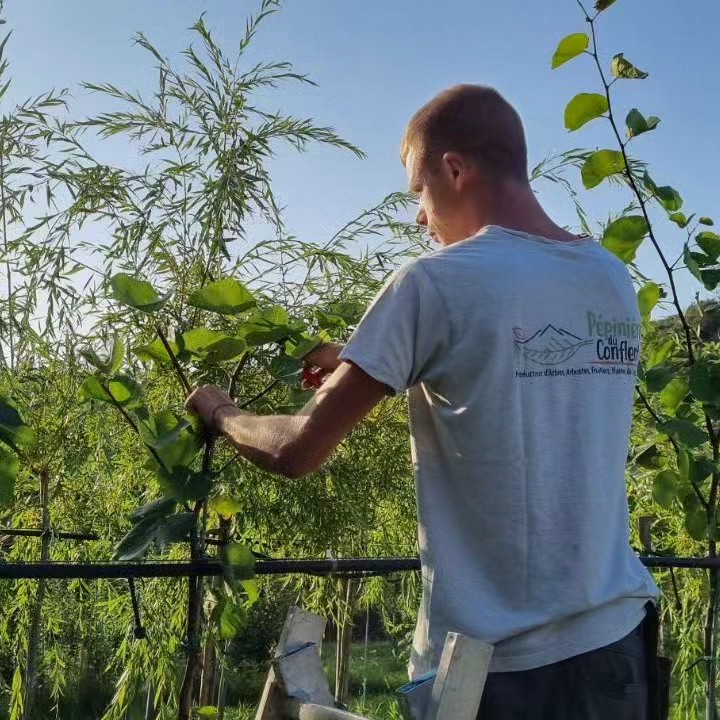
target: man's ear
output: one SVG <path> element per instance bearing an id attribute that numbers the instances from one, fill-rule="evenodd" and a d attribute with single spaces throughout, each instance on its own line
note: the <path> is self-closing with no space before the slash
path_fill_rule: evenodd
<path id="1" fill-rule="evenodd" d="M 459 187 L 463 186 L 468 175 L 473 169 L 467 158 L 456 152 L 450 151 L 443 154 L 442 161 L 443 167 L 449 179 Z"/>

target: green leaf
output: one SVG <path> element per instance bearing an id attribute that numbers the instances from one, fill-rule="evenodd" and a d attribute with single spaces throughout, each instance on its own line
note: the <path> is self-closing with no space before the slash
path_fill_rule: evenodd
<path id="1" fill-rule="evenodd" d="M 696 458 L 692 457 L 689 458 L 688 479 L 697 486 L 701 486 L 708 477 L 715 471 L 716 467 L 712 461 L 704 457 L 701 456 Z"/>
<path id="2" fill-rule="evenodd" d="M 221 517 L 225 519 L 229 519 L 242 510 L 242 505 L 239 500 L 228 495 L 220 495 L 210 499 L 209 504 L 209 508 L 215 512 Z"/>
<path id="3" fill-rule="evenodd" d="M 174 512 L 177 504 L 175 500 L 170 498 L 160 498 L 143 506 L 132 513 L 129 517 L 132 523 L 136 523 L 148 517 L 154 516 L 162 518 Z"/>
<path id="4" fill-rule="evenodd" d="M 161 482 L 165 488 L 172 487 L 175 482 L 179 483 L 182 488 L 190 480 L 181 473 L 189 472 L 189 468 L 203 445 L 202 430 L 195 430 L 191 425 L 183 429 L 172 443 L 156 448 L 155 453 L 159 456 L 163 463 L 162 467 L 158 467 L 156 460 L 152 456 L 149 460 L 149 467 L 158 473 Z M 181 474 L 173 480 L 171 476 L 177 471 Z M 174 496 L 169 491 L 168 496 Z M 189 418 L 184 418 L 190 422 Z"/>
<path id="5" fill-rule="evenodd" d="M 223 572 L 230 586 L 235 587 L 236 582 L 239 581 L 252 578 L 254 574 L 255 559 L 250 549 L 246 545 L 238 543 L 230 543 L 223 548 L 222 553 Z"/>
<path id="6" fill-rule="evenodd" d="M 653 310 L 662 296 L 662 290 L 656 283 L 648 282 L 637 292 L 638 302 L 638 306 L 643 320 L 648 320 Z"/>
<path id="7" fill-rule="evenodd" d="M 720 235 L 709 231 L 702 231 L 696 235 L 696 241 L 698 245 L 713 261 L 718 259 L 720 255 Z"/>
<path id="8" fill-rule="evenodd" d="M 701 270 L 701 276 L 703 284 L 706 290 L 712 291 L 715 290 L 720 283 L 720 269 Z"/>
<path id="9" fill-rule="evenodd" d="M 705 511 L 702 507 L 697 507 L 686 513 L 685 523 L 685 527 L 690 537 L 697 541 L 702 541 L 706 539 L 708 530 L 707 515 Z"/>
<path id="10" fill-rule="evenodd" d="M 270 364 L 270 371 L 273 377 L 287 384 L 293 384 L 299 381 L 302 375 L 303 367 L 303 362 L 299 359 L 290 356 L 286 354 L 282 354 L 273 358 Z"/>
<path id="11" fill-rule="evenodd" d="M 134 347 L 133 351 L 139 359 L 146 362 L 153 361 L 164 363 L 168 363 L 171 361 L 170 356 L 161 340 L 158 338 L 148 344 Z M 176 344 L 170 341 L 171 348 L 177 357 L 180 354 Z"/>
<path id="12" fill-rule="evenodd" d="M 211 472 L 193 471 L 187 467 L 178 465 L 173 468 L 171 472 L 161 472 L 160 476 L 165 494 L 180 501 L 193 500 L 201 500 L 207 497 L 212 489 L 215 474 Z"/>
<path id="13" fill-rule="evenodd" d="M 651 367 L 664 362 L 671 357 L 677 345 L 675 338 L 670 338 L 655 348 L 649 348 L 648 357 L 646 363 L 646 367 Z"/>
<path id="14" fill-rule="evenodd" d="M 648 190 L 668 212 L 676 212 L 682 207 L 683 201 L 679 193 L 675 189 L 670 186 L 657 186 L 646 171 L 643 177 L 643 182 Z"/>
<path id="15" fill-rule="evenodd" d="M 699 401 L 714 404 L 720 402 L 720 362 L 706 356 L 702 356 L 697 359 L 690 372 L 690 390 L 695 398 Z"/>
<path id="16" fill-rule="evenodd" d="M 609 224 L 605 230 L 602 240 L 602 245 L 625 263 L 633 262 L 637 251 L 649 231 L 647 223 L 643 216 L 635 215 L 621 217 Z"/>
<path id="17" fill-rule="evenodd" d="M 324 342 L 328 342 L 330 338 L 324 331 L 317 335 L 313 335 L 306 333 L 301 333 L 296 335 L 285 343 L 285 350 L 286 354 L 299 360 L 303 358 Z"/>
<path id="18" fill-rule="evenodd" d="M 29 451 L 35 448 L 37 441 L 37 437 L 35 431 L 24 422 L 17 407 L 10 397 L 0 394 L 0 441 L 5 443 L 18 452 Z"/>
<path id="19" fill-rule="evenodd" d="M 224 362 L 241 358 L 247 350 L 247 342 L 242 338 L 228 336 L 221 332 L 202 327 L 189 330 L 176 338 L 173 349 L 177 348 L 176 354 L 182 359 L 192 357 L 200 359 L 212 364 Z M 160 350 L 156 348 L 152 352 Z"/>
<path id="20" fill-rule="evenodd" d="M 227 277 L 207 285 L 191 294 L 188 301 L 189 305 L 225 315 L 236 315 L 256 306 L 256 300 L 243 284 L 233 278 Z"/>
<path id="21" fill-rule="evenodd" d="M 680 477 L 676 472 L 669 470 L 664 470 L 656 475 L 653 482 L 653 498 L 662 508 L 669 508 L 677 496 L 678 488 L 680 484 Z"/>
<path id="22" fill-rule="evenodd" d="M 206 348 L 204 360 L 210 364 L 218 364 L 233 361 L 238 361 L 245 355 L 248 348 L 245 340 L 237 337 L 226 336 Z"/>
<path id="23" fill-rule="evenodd" d="M 608 111 L 608 104 L 607 99 L 604 95 L 593 93 L 579 93 L 569 101 L 566 107 L 564 115 L 564 120 L 566 129 L 573 131 L 578 129 L 588 122 L 601 116 Z"/>
<path id="24" fill-rule="evenodd" d="M 204 707 L 197 708 L 193 710 L 193 718 L 198 718 L 204 720 L 216 720 L 219 716 L 219 712 L 217 707 L 213 706 L 202 706 Z"/>
<path id="25" fill-rule="evenodd" d="M 82 400 L 97 400 L 107 403 L 112 403 L 114 399 L 117 404 L 128 408 L 135 407 L 142 401 L 142 388 L 133 378 L 127 375 L 118 374 L 109 379 L 105 385 L 97 376 L 89 376 L 80 387 L 79 395 Z"/>
<path id="26" fill-rule="evenodd" d="M 563 38 L 559 43 L 551 61 L 551 68 L 555 69 L 573 58 L 583 53 L 589 47 L 589 38 L 587 34 L 583 33 L 574 33 Z"/>
<path id="27" fill-rule="evenodd" d="M 687 268 L 691 273 L 694 277 L 702 282 L 701 270 L 697 262 L 686 243 L 684 247 L 683 258 Z"/>
<path id="28" fill-rule="evenodd" d="M 700 224 L 707 226 L 712 226 L 714 225 L 714 221 L 709 217 L 703 216 L 698 219 L 699 224 Z"/>
<path id="29" fill-rule="evenodd" d="M 264 310 L 250 317 L 238 330 L 238 335 L 243 338 L 249 346 L 259 346 L 273 342 L 278 342 L 287 338 L 292 332 L 287 313 L 283 308 L 275 307 Z"/>
<path id="30" fill-rule="evenodd" d="M 705 431 L 690 421 L 677 418 L 671 418 L 658 424 L 658 429 L 662 432 L 673 437 L 684 446 L 691 448 L 697 447 L 709 441 L 709 437 Z"/>
<path id="31" fill-rule="evenodd" d="M 258 601 L 260 596 L 258 583 L 256 579 L 247 579 L 241 581 L 241 585 L 247 596 L 247 603 L 250 605 L 254 605 Z"/>
<path id="32" fill-rule="evenodd" d="M 162 521 L 162 517 L 155 515 L 150 515 L 134 525 L 118 544 L 115 549 L 114 559 L 120 561 L 130 561 L 143 555 L 150 543 L 154 540 L 156 531 L 159 525 Z"/>
<path id="33" fill-rule="evenodd" d="M 594 6 L 597 12 L 603 11 L 613 5 L 616 0 L 597 0 Z"/>
<path id="34" fill-rule="evenodd" d="M 684 378 L 676 377 L 671 380 L 659 394 L 660 405 L 664 413 L 670 415 L 674 414 L 677 408 L 686 396 L 689 390 L 688 382 Z"/>
<path id="35" fill-rule="evenodd" d="M 655 468 L 659 466 L 660 454 L 657 445 L 654 443 L 650 443 L 639 450 L 633 459 L 633 463 L 641 467 L 648 468 Z"/>
<path id="36" fill-rule="evenodd" d="M 156 541 L 160 550 L 165 550 L 169 544 L 184 542 L 188 539 L 192 530 L 196 528 L 197 522 L 196 515 L 192 512 L 180 512 L 163 518 L 158 526 L 156 536 Z"/>
<path id="37" fill-rule="evenodd" d="M 147 445 L 156 449 L 162 449 L 176 442 L 180 436 L 191 425 L 186 419 L 169 410 L 163 410 L 139 421 L 138 426 L 140 437 Z"/>
<path id="38" fill-rule="evenodd" d="M 600 184 L 603 180 L 611 175 L 621 173 L 625 170 L 625 164 L 623 156 L 620 151 L 605 149 L 595 152 L 586 159 L 581 170 L 581 175 L 583 183 L 586 189 L 591 189 Z"/>
<path id="39" fill-rule="evenodd" d="M 19 462 L 17 456 L 4 446 L 0 444 L 0 507 L 9 507 L 13 504 L 14 498 L 15 482 L 19 467 Z"/>
<path id="40" fill-rule="evenodd" d="M 247 621 L 247 612 L 243 604 L 234 602 L 231 598 L 226 598 L 219 609 L 218 618 L 218 628 L 221 639 L 228 640 L 234 638 L 246 627 Z"/>
<path id="41" fill-rule="evenodd" d="M 632 108 L 629 112 L 626 118 L 627 134 L 628 137 L 634 137 L 652 130 L 656 128 L 660 121 L 659 117 L 651 116 L 646 119 L 636 108 Z"/>
<path id="42" fill-rule="evenodd" d="M 124 362 L 126 351 L 126 346 L 122 339 L 117 336 L 114 339 L 108 364 L 107 370 L 108 374 L 116 374 Z"/>
<path id="43" fill-rule="evenodd" d="M 681 212 L 676 212 L 669 215 L 669 219 L 681 228 L 685 228 L 690 220 Z"/>
<path id="44" fill-rule="evenodd" d="M 660 392 L 677 374 L 675 368 L 670 365 L 660 364 L 645 371 L 645 381 L 648 391 L 653 392 Z"/>
<path id="45" fill-rule="evenodd" d="M 641 71 L 626 59 L 623 53 L 619 53 L 613 57 L 611 65 L 611 72 L 614 77 L 621 79 L 644 79 L 648 77 L 648 73 Z"/>
<path id="46" fill-rule="evenodd" d="M 166 304 L 170 297 L 170 293 L 160 296 L 150 282 L 142 279 L 136 278 L 124 273 L 120 273 L 112 277 L 110 282 L 113 298 L 120 303 L 146 313 L 153 313 L 158 311 Z"/>

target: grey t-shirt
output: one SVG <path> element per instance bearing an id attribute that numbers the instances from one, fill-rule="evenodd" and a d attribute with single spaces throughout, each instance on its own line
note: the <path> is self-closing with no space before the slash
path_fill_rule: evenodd
<path id="1" fill-rule="evenodd" d="M 368 310 L 341 355 L 398 393 L 408 389 L 413 461 L 416 479 L 423 592 L 410 667 L 412 678 L 437 665 L 447 631 L 457 631 L 496 645 L 490 671 L 518 671 L 546 665 L 612 643 L 627 634 L 642 620 L 644 604 L 658 593 L 651 577 L 629 547 L 628 510 L 624 475 L 640 341 L 640 321 L 633 284 L 624 265 L 590 238 L 560 242 L 492 226 L 477 236 L 409 262 L 392 277 Z"/>

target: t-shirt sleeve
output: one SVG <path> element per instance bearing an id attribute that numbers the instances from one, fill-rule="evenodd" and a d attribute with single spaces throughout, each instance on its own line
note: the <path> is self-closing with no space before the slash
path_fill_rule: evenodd
<path id="1" fill-rule="evenodd" d="M 389 387 L 395 393 L 400 393 L 425 379 L 449 345 L 449 319 L 443 300 L 428 274 L 418 261 L 413 261 L 396 272 L 374 299 L 340 355 L 340 359 L 355 364 L 375 379 Z"/>

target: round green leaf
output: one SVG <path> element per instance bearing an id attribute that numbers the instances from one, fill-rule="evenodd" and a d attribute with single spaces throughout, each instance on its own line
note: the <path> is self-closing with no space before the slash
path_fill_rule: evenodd
<path id="1" fill-rule="evenodd" d="M 637 109 L 633 108 L 629 112 L 626 119 L 627 133 L 628 137 L 633 137 L 655 129 L 661 120 L 657 117 L 651 116 L 646 119 Z"/>
<path id="2" fill-rule="evenodd" d="M 18 457 L 4 446 L 0 444 L 0 507 L 7 507 L 11 506 L 14 500 L 14 496 L 15 482 L 19 467 Z"/>
<path id="3" fill-rule="evenodd" d="M 180 501 L 191 500 L 201 500 L 208 496 L 212 488 L 215 475 L 211 472 L 193 471 L 186 466 L 174 466 L 171 473 L 161 472 L 160 476 L 165 494 Z"/>
<path id="4" fill-rule="evenodd" d="M 623 53 L 619 53 L 613 57 L 611 65 L 611 72 L 614 77 L 622 79 L 644 79 L 648 77 L 648 73 L 640 70 L 631 63 L 625 58 Z"/>
<path id="5" fill-rule="evenodd" d="M 133 348 L 133 352 L 144 362 L 154 361 L 162 363 L 168 363 L 171 361 L 170 356 L 161 340 L 157 338 L 151 342 L 151 343 Z M 176 356 L 180 355 L 179 349 L 174 342 L 168 343 Z"/>
<path id="6" fill-rule="evenodd" d="M 270 371 L 273 377 L 284 383 L 291 384 L 299 382 L 303 369 L 303 362 L 299 359 L 295 358 L 283 353 L 273 358 L 270 364 Z"/>
<path id="7" fill-rule="evenodd" d="M 666 386 L 677 374 L 675 368 L 670 365 L 664 364 L 659 364 L 645 371 L 645 380 L 646 386 L 649 392 L 661 392 Z"/>
<path id="8" fill-rule="evenodd" d="M 679 442 L 686 447 L 691 448 L 697 447 L 709 441 L 709 437 L 706 431 L 695 424 L 691 421 L 679 418 L 671 418 L 658 424 L 658 429 L 662 432 L 673 437 Z"/>
<path id="9" fill-rule="evenodd" d="M 18 452 L 29 451 L 35 447 L 37 442 L 37 437 L 35 431 L 24 422 L 17 407 L 10 397 L 4 395 L 0 395 L 0 441 L 5 443 Z"/>
<path id="10" fill-rule="evenodd" d="M 679 193 L 673 188 L 669 186 L 657 186 L 646 171 L 643 177 L 643 182 L 648 190 L 663 207 L 670 213 L 678 211 L 682 207 L 683 201 Z"/>
<path id="11" fill-rule="evenodd" d="M 170 298 L 170 293 L 160 296 L 150 282 L 123 273 L 119 273 L 111 278 L 112 297 L 120 303 L 146 313 L 153 313 L 161 309 Z"/>
<path id="12" fill-rule="evenodd" d="M 292 333 L 287 312 L 281 307 L 272 307 L 264 310 L 250 317 L 238 330 L 238 335 L 244 339 L 249 346 L 259 346 L 273 342 L 277 342 L 285 339 Z"/>
<path id="13" fill-rule="evenodd" d="M 714 225 L 714 221 L 710 218 L 705 216 L 703 216 L 698 219 L 699 223 L 706 226 L 712 226 Z"/>
<path id="14" fill-rule="evenodd" d="M 589 45 L 589 38 L 587 34 L 583 33 L 574 33 L 563 38 L 558 45 L 550 63 L 553 70 L 571 59 L 583 53 Z"/>
<path id="15" fill-rule="evenodd" d="M 581 175 L 584 186 L 589 190 L 598 185 L 606 178 L 613 174 L 622 173 L 625 169 L 625 164 L 623 156 L 620 151 L 606 149 L 595 152 L 587 158 L 582 167 L 581 171 Z"/>
<path id="16" fill-rule="evenodd" d="M 660 406 L 665 414 L 672 415 L 680 404 L 685 398 L 690 389 L 688 383 L 684 378 L 674 377 L 659 394 Z"/>
<path id="17" fill-rule="evenodd" d="M 680 212 L 676 212 L 669 215 L 669 219 L 681 228 L 685 228 L 689 222 L 689 218 L 686 217 L 684 213 Z"/>
<path id="18" fill-rule="evenodd" d="M 122 374 L 116 374 L 108 382 L 108 389 L 117 402 L 124 407 L 135 407 L 142 401 L 142 389 L 135 379 L 130 376 Z"/>
<path id="19" fill-rule="evenodd" d="M 137 423 L 141 439 L 148 445 L 156 449 L 163 449 L 176 442 L 180 436 L 190 425 L 187 420 L 168 410 L 164 410 L 153 414 Z"/>
<path id="20" fill-rule="evenodd" d="M 197 516 L 192 512 L 181 512 L 166 517 L 162 519 L 158 526 L 155 539 L 160 550 L 163 551 L 169 544 L 184 542 L 188 540 L 191 532 L 197 527 Z"/>
<path id="21" fill-rule="evenodd" d="M 605 95 L 593 93 L 579 93 L 569 101 L 566 107 L 564 115 L 565 128 L 573 132 L 588 122 L 601 116 L 608 111 L 608 103 Z"/>
<path id="22" fill-rule="evenodd" d="M 638 248 L 641 244 L 649 231 L 647 223 L 643 216 L 635 215 L 621 217 L 609 224 L 605 230 L 601 243 L 608 250 L 614 254 L 625 263 L 633 262 Z"/>
<path id="23" fill-rule="evenodd" d="M 616 0 L 597 0 L 594 7 L 598 13 L 604 10 L 613 5 Z"/>
<path id="24" fill-rule="evenodd" d="M 707 513 L 700 507 L 696 507 L 686 513 L 685 523 L 685 527 L 690 537 L 697 541 L 702 541 L 706 539 L 708 530 Z"/>
<path id="25" fill-rule="evenodd" d="M 717 260 L 720 255 L 720 235 L 709 231 L 701 231 L 696 236 L 696 241 L 699 247 L 713 260 Z"/>
<path id="26" fill-rule="evenodd" d="M 242 505 L 239 500 L 228 495 L 220 495 L 210 499 L 209 504 L 209 508 L 225 519 L 229 519 L 242 510 Z"/>
<path id="27" fill-rule="evenodd" d="M 650 468 L 655 468 L 659 466 L 660 454 L 656 443 L 650 443 L 639 450 L 633 459 L 633 463 L 641 467 Z"/>
<path id="28" fill-rule="evenodd" d="M 251 579 L 254 575 L 255 558 L 248 546 L 238 543 L 230 543 L 223 548 L 222 553 L 223 572 L 230 586 L 234 587 L 236 582 L 245 579 Z"/>
<path id="29" fill-rule="evenodd" d="M 254 298 L 244 285 L 235 279 L 227 277 L 209 284 L 191 294 L 187 304 L 191 306 L 226 315 L 233 315 L 241 313 L 255 306 L 256 302 Z"/>
<path id="30" fill-rule="evenodd" d="M 160 498 L 141 507 L 133 512 L 129 518 L 131 522 L 136 523 L 147 517 L 153 516 L 164 517 L 174 511 L 177 504 L 175 500 L 171 498 Z"/>
<path id="31" fill-rule="evenodd" d="M 219 712 L 217 707 L 211 706 L 204 706 L 193 710 L 193 718 L 196 718 L 204 720 L 216 720 L 219 716 Z M 229 639 L 228 637 L 223 639 Z"/>
<path id="32" fill-rule="evenodd" d="M 653 499 L 662 507 L 669 508 L 677 496 L 678 488 L 680 484 L 680 477 L 675 471 L 665 470 L 656 475 L 653 482 Z"/>
<path id="33" fill-rule="evenodd" d="M 158 526 L 162 520 L 162 516 L 152 515 L 145 518 L 135 525 L 123 538 L 115 548 L 114 559 L 120 561 L 127 561 L 132 560 L 143 555 L 149 544 L 153 541 Z"/>
<path id="34" fill-rule="evenodd" d="M 662 296 L 662 291 L 659 285 L 652 282 L 648 282 L 637 292 L 638 302 L 638 306 L 643 320 L 648 320 L 653 310 Z"/>
<path id="35" fill-rule="evenodd" d="M 720 403 L 720 362 L 706 356 L 702 356 L 697 359 L 690 372 L 690 390 L 695 398 L 699 401 L 713 404 Z"/>

